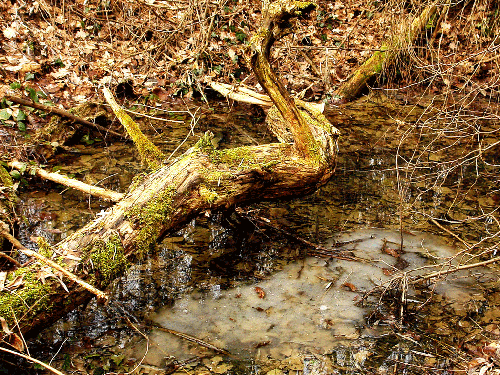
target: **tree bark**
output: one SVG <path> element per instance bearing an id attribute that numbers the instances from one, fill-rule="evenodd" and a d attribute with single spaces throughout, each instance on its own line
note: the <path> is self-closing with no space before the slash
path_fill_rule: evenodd
<path id="1" fill-rule="evenodd" d="M 376 75 L 382 72 L 384 68 L 391 64 L 402 49 L 411 44 L 416 37 L 425 27 L 430 19 L 435 13 L 437 8 L 435 4 L 431 6 L 426 7 L 418 17 L 414 19 L 410 26 L 398 35 L 392 40 L 385 43 L 381 46 L 380 50 L 375 52 L 370 58 L 354 71 L 354 72 L 338 89 L 336 93 L 337 101 L 345 103 L 356 98 L 366 86 L 367 82 Z"/>
<path id="2" fill-rule="evenodd" d="M 195 145 L 172 164 L 160 166 L 150 174 L 136 180 L 122 199 L 102 215 L 53 247 L 40 246 L 44 256 L 57 261 L 81 279 L 102 290 L 113 280 L 122 274 L 130 263 L 144 256 L 159 238 L 179 228 L 204 211 L 230 209 L 238 205 L 269 199 L 300 196 L 312 192 L 329 180 L 335 169 L 338 131 L 313 109 L 306 113 L 298 110 L 271 69 L 267 60 L 272 43 L 284 32 L 288 20 L 311 9 L 312 4 L 287 0 L 278 0 L 262 13 L 266 15 L 259 35 L 252 40 L 252 62 L 255 73 L 286 121 L 295 139 L 295 143 L 278 143 L 221 150 L 214 149 L 211 140 L 212 135 L 209 131 Z M 24 284 L 13 293 L 0 292 L 0 314 L 13 326 L 13 311 L 24 334 L 37 332 L 91 297 L 90 293 L 59 274 L 69 292 L 65 292 L 59 281 L 42 283 L 37 276 L 41 266 L 34 264 L 28 268 L 16 270 L 16 275 L 23 275 Z"/>

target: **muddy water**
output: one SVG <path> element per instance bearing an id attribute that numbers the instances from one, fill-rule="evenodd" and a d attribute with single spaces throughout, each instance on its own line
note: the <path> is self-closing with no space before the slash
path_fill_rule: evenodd
<path id="1" fill-rule="evenodd" d="M 99 306 L 94 302 L 73 312 L 46 331 L 30 344 L 32 351 L 59 368 L 76 373 L 137 372 L 159 374 L 179 361 L 186 361 L 178 373 L 256 374 L 302 373 L 306 374 L 359 373 L 424 373 L 458 367 L 471 358 L 453 348 L 470 345 L 471 350 L 479 345 L 477 326 L 489 327 L 488 335 L 496 333 L 498 318 L 493 312 L 500 301 L 496 296 L 496 276 L 484 270 L 476 269 L 429 287 L 409 290 L 403 318 L 399 302 L 403 297 L 389 288 L 361 302 L 364 293 L 389 281 L 399 271 L 445 261 L 459 250 L 452 241 L 420 232 L 433 228 L 421 216 L 408 214 L 404 219 L 404 252 L 398 253 L 401 199 L 396 178 L 393 147 L 398 144 L 385 129 L 394 119 L 385 112 L 370 110 L 370 122 L 344 122 L 337 173 L 328 184 L 312 195 L 292 200 L 262 203 L 250 207 L 250 216 L 232 214 L 229 218 L 216 213 L 194 220 L 182 230 L 165 239 L 151 256 L 133 267 L 108 290 L 120 306 Z M 21 229 L 21 240 L 31 247 L 29 237 L 42 235 L 55 243 L 88 221 L 108 205 L 56 186 L 37 185 L 33 181 L 22 198 L 26 219 Z M 76 144 L 56 162 L 63 172 L 74 173 L 83 180 L 123 192 L 140 168 L 130 145 L 118 143 L 104 145 L 98 142 L 92 145 Z M 269 142 L 259 111 L 246 109 L 229 112 L 223 105 L 214 111 L 206 111 L 194 128 L 195 135 L 182 146 L 187 148 L 206 130 L 214 131 L 222 147 Z M 189 133 L 189 115 L 185 124 L 145 124 L 144 128 L 164 150 L 173 150 Z M 358 259 L 354 262 L 330 257 L 311 257 L 312 250 L 291 236 L 253 221 L 251 215 L 267 218 L 273 226 L 331 249 L 333 244 Z M 156 329 L 154 324 L 189 335 L 230 351 L 230 355 L 219 354 L 196 343 Z M 429 209 L 438 210 L 435 199 L 429 199 Z"/>

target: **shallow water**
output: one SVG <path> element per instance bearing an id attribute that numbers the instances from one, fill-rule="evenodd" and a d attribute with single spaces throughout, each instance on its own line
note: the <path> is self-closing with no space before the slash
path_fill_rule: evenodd
<path id="1" fill-rule="evenodd" d="M 410 213 L 404 217 L 404 252 L 397 251 L 400 242 L 399 215 L 401 200 L 394 168 L 393 142 L 383 127 L 392 119 L 382 112 L 372 112 L 371 123 L 344 123 L 337 172 L 328 184 L 309 196 L 290 200 L 258 203 L 249 207 L 247 216 L 234 214 L 228 219 L 214 212 L 211 217 L 200 217 L 162 242 L 154 253 L 132 268 L 109 288 L 112 299 L 121 302 L 120 306 L 99 306 L 94 301 L 63 318 L 31 343 L 32 352 L 63 369 L 70 359 L 69 370 L 81 373 L 125 372 L 136 368 L 142 373 L 161 373 L 165 365 L 197 356 L 204 357 L 184 366 L 184 370 L 195 373 L 259 374 L 277 370 L 310 373 L 382 373 L 398 363 L 428 366 L 432 369 L 446 368 L 451 362 L 440 357 L 450 354 L 443 344 L 438 351 L 434 339 L 473 343 L 471 316 L 482 324 L 496 325 L 500 317 L 484 315 L 484 306 L 496 307 L 495 275 L 479 269 L 472 270 L 473 278 L 464 273 L 448 277 L 448 281 L 424 288 L 410 289 L 404 319 L 400 315 L 400 295 L 388 291 L 384 299 L 379 292 L 361 303 L 364 293 L 390 280 L 397 272 L 446 260 L 458 251 L 451 241 L 418 231 L 437 230 L 418 214 Z M 92 218 L 108 204 L 58 187 L 46 194 L 47 185 L 33 185 L 22 197 L 25 217 L 20 237 L 26 246 L 33 246 L 29 238 L 40 234 L 55 243 Z M 103 149 L 100 145 L 76 145 L 73 153 L 60 156 L 61 170 L 88 181 L 104 179 L 100 185 L 120 191 L 126 190 L 133 176 L 141 170 L 130 145 L 117 142 Z M 269 137 L 248 111 L 227 113 L 224 107 L 200 120 L 195 130 L 197 136 L 209 129 L 220 137 L 220 147 L 269 142 Z M 342 245 L 340 250 L 349 251 L 360 259 L 355 262 L 328 257 L 310 257 L 314 250 L 297 241 L 295 235 L 330 248 L 334 242 L 361 240 Z M 190 128 L 186 125 L 152 131 L 156 142 L 171 151 L 184 139 Z M 230 350 L 231 356 L 221 356 L 208 349 L 151 327 L 151 321 Z M 444 210 L 434 195 L 420 202 L 426 210 Z M 253 215 L 266 218 L 274 227 L 286 229 L 293 237 L 251 220 Z M 478 280 L 492 286 L 490 290 L 478 288 Z M 134 329 L 125 321 L 125 315 L 134 323 Z M 184 144 L 187 149 L 197 138 L 193 138 Z M 136 330 L 148 334 L 148 342 Z"/>
<path id="2" fill-rule="evenodd" d="M 400 234 L 394 231 L 371 228 L 341 234 L 335 238 L 336 242 L 349 241 L 361 241 L 344 245 L 344 249 L 349 250 L 362 261 L 350 261 L 332 258 L 324 259 L 309 257 L 290 263 L 264 280 L 223 290 L 217 285 L 206 291 L 195 290 L 176 300 L 173 306 L 161 308 L 149 317 L 155 323 L 163 327 L 188 334 L 227 350 L 240 359 L 268 362 L 270 359 L 279 360 L 313 354 L 326 355 L 335 352 L 339 346 L 368 345 L 393 331 L 389 325 L 370 326 L 365 318 L 373 308 L 361 306 L 360 302 L 364 294 L 377 286 L 387 285 L 401 260 L 407 262 L 406 270 L 433 265 L 438 260 L 445 261 L 456 255 L 456 250 L 448 245 L 439 237 L 423 233 L 404 234 L 404 253 L 398 259 L 386 252 L 387 247 L 397 248 L 400 241 Z M 153 328 L 146 357 L 144 363 L 161 367 L 164 363 L 166 351 L 181 361 L 195 355 L 202 355 L 205 351 L 174 335 Z M 462 303 L 468 300 L 468 294 L 475 280 L 462 273 L 459 280 L 448 280 L 440 282 L 437 293 L 442 294 L 449 303 Z M 146 348 L 143 344 L 134 355 L 139 358 Z"/>

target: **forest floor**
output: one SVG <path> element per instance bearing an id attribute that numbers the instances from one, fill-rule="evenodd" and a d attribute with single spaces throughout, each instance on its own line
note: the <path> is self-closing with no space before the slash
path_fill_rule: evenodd
<path id="1" fill-rule="evenodd" d="M 0 98 L 8 93 L 28 96 L 43 103 L 68 109 L 82 103 L 101 101 L 100 86 L 105 85 L 118 85 L 116 95 L 159 108 L 179 104 L 193 96 L 205 98 L 215 93 L 206 86 L 207 80 L 235 84 L 243 83 L 255 89 L 260 89 L 245 60 L 247 42 L 259 25 L 261 2 L 256 0 L 178 1 L 115 2 L 72 0 L 61 3 L 41 0 L 32 2 L 8 1 L 0 4 L 0 68 Z M 282 81 L 290 92 L 307 100 L 329 103 L 335 100 L 335 89 L 361 64 L 415 17 L 425 4 L 412 3 L 350 0 L 341 2 L 319 1 L 317 10 L 310 19 L 300 20 L 295 33 L 285 38 L 273 51 L 274 64 Z M 487 2 L 472 2 L 462 7 L 448 8 L 443 6 L 427 26 L 427 34 L 418 39 L 411 48 L 403 45 L 395 68 L 391 67 L 371 85 L 389 94 L 413 100 L 418 93 L 436 94 L 477 93 L 487 99 L 499 93 L 495 89 L 499 75 L 498 55 L 499 43 L 494 31 L 500 17 L 492 4 Z M 44 124 L 36 118 L 3 103 L 1 136 L 10 133 L 29 134 Z M 1 146 L 10 146 L 1 137 Z"/>

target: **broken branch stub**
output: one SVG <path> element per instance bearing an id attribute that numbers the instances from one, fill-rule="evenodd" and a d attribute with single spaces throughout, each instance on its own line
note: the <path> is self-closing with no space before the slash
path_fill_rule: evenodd
<path id="1" fill-rule="evenodd" d="M 150 169 L 154 169 L 160 166 L 165 157 L 165 156 L 141 131 L 138 124 L 118 105 L 109 89 L 107 87 L 103 87 L 103 93 L 106 100 L 121 123 L 124 127 L 136 146 L 140 155 L 141 159 Z"/>

